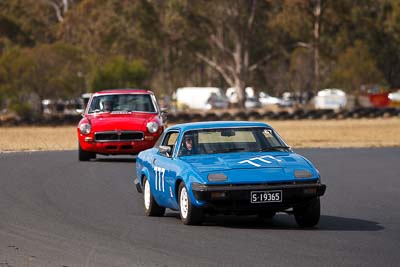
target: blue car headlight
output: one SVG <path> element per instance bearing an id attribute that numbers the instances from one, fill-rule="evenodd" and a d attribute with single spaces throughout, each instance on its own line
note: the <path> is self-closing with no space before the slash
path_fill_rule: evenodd
<path id="1" fill-rule="evenodd" d="M 313 175 L 310 171 L 306 170 L 295 170 L 294 174 L 296 178 L 312 178 L 313 176 Z"/>
<path id="2" fill-rule="evenodd" d="M 223 174 L 219 173 L 220 174 L 216 173 L 218 174 L 209 174 L 207 178 L 208 180 L 208 181 L 212 182 L 216 182 L 225 181 L 227 180 L 227 176 Z"/>

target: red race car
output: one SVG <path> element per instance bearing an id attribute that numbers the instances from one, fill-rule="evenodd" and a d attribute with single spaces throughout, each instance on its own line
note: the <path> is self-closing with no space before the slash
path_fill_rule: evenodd
<path id="1" fill-rule="evenodd" d="M 110 155 L 123 154 L 136 154 L 146 149 L 153 147 L 155 143 L 164 130 L 164 125 L 163 118 L 157 103 L 153 92 L 148 90 L 130 89 L 118 89 L 114 90 L 106 90 L 95 93 L 91 96 L 82 118 L 78 125 L 77 129 L 79 142 L 79 161 L 88 161 L 96 158 L 96 154 Z"/>

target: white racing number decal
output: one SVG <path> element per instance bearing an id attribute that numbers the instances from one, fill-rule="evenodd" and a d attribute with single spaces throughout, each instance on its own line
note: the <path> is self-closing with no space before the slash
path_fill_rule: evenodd
<path id="1" fill-rule="evenodd" d="M 165 173 L 165 168 L 158 167 L 154 167 L 155 173 L 155 188 L 157 191 L 161 191 L 164 192 L 165 190 L 165 179 L 164 181 Z"/>
<path id="2" fill-rule="evenodd" d="M 260 167 L 263 166 L 259 163 L 263 162 L 262 163 L 272 164 L 272 162 L 268 160 L 264 159 L 267 158 L 280 162 L 283 160 L 281 160 L 269 155 L 266 156 L 256 157 L 248 159 L 249 160 L 244 160 L 240 162 L 237 162 L 240 164 L 247 163 L 256 167 Z M 253 161 L 257 161 L 257 163 L 255 162 Z"/>

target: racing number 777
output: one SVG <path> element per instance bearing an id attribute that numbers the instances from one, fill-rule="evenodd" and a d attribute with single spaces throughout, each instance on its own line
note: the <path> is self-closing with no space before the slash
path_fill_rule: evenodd
<path id="1" fill-rule="evenodd" d="M 164 192 L 165 190 L 165 168 L 157 167 L 158 166 L 154 167 L 155 175 L 155 188 L 157 191 L 161 191 Z"/>

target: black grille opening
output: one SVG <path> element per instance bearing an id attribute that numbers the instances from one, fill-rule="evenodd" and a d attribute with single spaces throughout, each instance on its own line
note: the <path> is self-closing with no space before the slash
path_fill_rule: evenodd
<path id="1" fill-rule="evenodd" d="M 114 133 L 103 133 L 99 134 L 96 134 L 96 140 L 102 141 L 103 140 L 109 140 L 113 141 L 115 140 L 119 140 L 118 137 L 118 135 Z"/>
<path id="2" fill-rule="evenodd" d="M 121 134 L 120 138 L 122 139 L 120 140 L 128 140 L 143 139 L 143 133 L 125 133 Z"/>
<path id="3" fill-rule="evenodd" d="M 96 133 L 95 136 L 95 140 L 98 141 L 126 141 L 139 140 L 143 140 L 144 136 L 145 135 L 141 132 L 103 132 L 101 133 Z"/>

